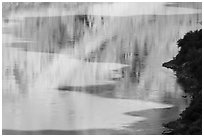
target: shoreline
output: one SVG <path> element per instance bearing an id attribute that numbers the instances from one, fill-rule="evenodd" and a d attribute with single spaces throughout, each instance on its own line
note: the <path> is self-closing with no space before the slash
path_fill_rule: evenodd
<path id="1" fill-rule="evenodd" d="M 177 55 L 177 56 L 172 59 L 171 61 L 163 63 L 162 66 L 172 70 L 176 72 L 177 79 L 178 81 L 184 89 L 184 92 L 189 94 L 191 98 L 191 102 L 189 106 L 181 113 L 179 118 L 175 121 L 170 122 L 163 125 L 169 130 L 164 130 L 162 134 L 179 135 L 190 135 L 188 134 L 197 135 L 201 135 L 202 133 L 202 28 L 201 30 L 192 32 L 192 31 L 187 33 L 184 37 L 185 38 L 178 40 L 178 46 L 182 48 L 181 49 Z"/>

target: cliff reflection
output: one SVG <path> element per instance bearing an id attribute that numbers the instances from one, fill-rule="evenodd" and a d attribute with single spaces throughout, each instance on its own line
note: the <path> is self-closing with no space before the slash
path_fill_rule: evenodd
<path id="1" fill-rule="evenodd" d="M 51 11 L 49 10 L 44 12 L 40 11 L 29 16 L 26 15 L 18 19 L 18 13 L 13 21 L 15 13 L 3 23 L 3 95 L 3 129 L 28 130 L 41 130 L 48 129 L 62 130 L 109 129 L 119 129 L 132 123 L 146 120 L 145 114 L 150 115 L 144 110 L 171 108 L 177 114 L 188 104 L 187 100 L 182 98 L 183 91 L 177 82 L 173 72 L 162 68 L 161 64 L 175 56 L 178 51 L 175 45 L 177 40 L 190 30 L 194 30 L 200 28 L 201 14 L 195 9 L 189 9 L 189 13 L 183 8 L 177 7 L 178 13 L 173 12 L 175 8 L 158 5 L 160 9 L 156 10 L 154 14 L 141 10 L 139 15 L 125 15 L 119 16 L 114 12 L 108 16 L 105 12 L 100 12 L 103 8 L 105 4 L 101 4 L 100 10 L 96 8 L 99 4 L 92 7 L 83 14 L 68 15 L 60 9 L 54 14 L 45 15 Z M 157 112 L 152 113 L 155 119 L 146 122 L 157 123 L 155 133 L 161 132 L 162 122 Z M 134 116 L 123 114 L 131 111 L 145 111 L 144 115 Z M 113 10 L 119 10 L 116 4 Z M 151 9 L 158 8 L 153 6 Z"/>

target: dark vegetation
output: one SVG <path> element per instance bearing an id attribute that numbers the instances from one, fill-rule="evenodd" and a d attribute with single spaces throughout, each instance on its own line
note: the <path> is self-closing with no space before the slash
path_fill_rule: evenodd
<path id="1" fill-rule="evenodd" d="M 176 73 L 177 78 L 179 82 L 184 88 L 185 92 L 189 94 L 191 98 L 191 102 L 189 106 L 181 113 L 179 118 L 175 121 L 165 124 L 163 125 L 169 129 L 169 130 L 164 131 L 163 134 L 175 134 L 179 135 L 195 134 L 199 135 L 202 134 L 202 30 L 198 30 L 193 32 L 191 31 L 186 34 L 183 39 L 178 40 L 177 44 L 180 49 L 180 50 L 176 57 L 172 60 L 163 64 L 163 66 L 169 68 L 173 69 Z"/>

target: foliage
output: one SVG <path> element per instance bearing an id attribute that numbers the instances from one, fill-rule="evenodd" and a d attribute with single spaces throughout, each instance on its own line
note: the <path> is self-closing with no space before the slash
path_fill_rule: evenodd
<path id="1" fill-rule="evenodd" d="M 180 49 L 180 50 L 177 56 L 170 61 L 163 64 L 164 67 L 170 68 L 176 71 L 176 74 L 179 82 L 181 83 L 185 90 L 187 92 L 191 95 L 192 99 L 192 100 L 189 107 L 184 110 L 180 115 L 180 118 L 175 121 L 165 124 L 165 128 L 166 127 L 170 129 L 167 133 L 166 131 L 162 134 L 202 134 L 202 30 L 198 30 L 193 32 L 189 32 L 185 35 L 183 39 L 178 40 L 177 44 Z"/>

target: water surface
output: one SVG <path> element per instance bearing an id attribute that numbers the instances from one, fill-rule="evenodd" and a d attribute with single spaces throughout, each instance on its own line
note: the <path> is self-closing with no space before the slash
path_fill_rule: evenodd
<path id="1" fill-rule="evenodd" d="M 161 124 L 176 119 L 181 111 L 189 104 L 189 100 L 182 97 L 184 93 L 181 87 L 176 80 L 174 73 L 170 70 L 162 68 L 162 63 L 171 59 L 177 54 L 178 50 L 176 46 L 176 41 L 189 31 L 201 28 L 201 13 L 200 9 L 175 6 L 168 6 L 163 3 L 100 3 L 81 6 L 79 10 L 60 8 L 57 6 L 38 9 L 33 8 L 10 13 L 4 20 L 3 25 L 3 91 L 2 95 L 3 103 L 3 133 L 6 134 L 161 134 L 164 129 Z"/>

